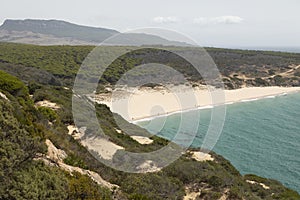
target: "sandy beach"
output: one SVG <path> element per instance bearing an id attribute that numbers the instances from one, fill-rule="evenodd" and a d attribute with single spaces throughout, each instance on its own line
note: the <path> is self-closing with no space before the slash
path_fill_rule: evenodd
<path id="1" fill-rule="evenodd" d="M 177 112 L 194 109 L 201 109 L 223 104 L 230 104 L 238 102 L 251 101 L 266 98 L 274 98 L 277 96 L 300 91 L 300 87 L 252 87 L 233 90 L 221 90 L 203 87 L 190 88 L 186 86 L 172 86 L 174 87 L 160 88 L 153 88 L 155 89 L 147 88 L 124 88 L 112 91 L 112 93 L 98 94 L 93 97 L 89 97 L 95 102 L 105 104 L 110 107 L 112 111 L 119 114 L 128 121 L 133 122 L 162 115 L 171 114 Z"/>

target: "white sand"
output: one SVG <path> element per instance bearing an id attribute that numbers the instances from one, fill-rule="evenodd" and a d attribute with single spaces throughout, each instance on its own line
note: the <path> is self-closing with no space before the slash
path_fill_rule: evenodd
<path id="1" fill-rule="evenodd" d="M 116 129 L 115 127 L 115 129 L 117 133 L 122 134 L 122 130 Z"/>
<path id="2" fill-rule="evenodd" d="M 271 187 L 264 185 L 266 184 L 255 182 L 256 181 L 247 180 L 245 181 L 251 184 L 258 184 L 264 188 L 264 189 L 269 190 L 270 188 Z"/>
<path id="3" fill-rule="evenodd" d="M 113 91 L 112 95 L 107 94 L 100 94 L 91 99 L 95 100 L 98 103 L 103 103 L 110 107 L 112 111 L 119 114 L 128 121 L 135 121 L 147 118 L 149 118 L 181 111 L 191 109 L 210 107 L 214 105 L 236 103 L 234 102 L 249 101 L 264 98 L 272 98 L 278 95 L 283 95 L 287 93 L 298 92 L 300 91 L 300 87 L 258 87 L 244 88 L 233 90 L 224 90 L 224 92 L 217 90 L 211 90 L 200 88 L 192 88 L 189 93 L 186 86 L 174 86 L 170 89 L 173 91 L 159 88 L 160 89 L 135 89 L 129 88 L 121 90 Z M 214 96 L 212 101 L 212 95 Z"/>
<path id="4" fill-rule="evenodd" d="M 213 161 L 214 159 L 210 154 L 198 151 L 190 151 L 191 154 L 192 152 L 192 158 L 193 158 L 197 161 L 201 162 L 206 161 Z"/>
<path id="5" fill-rule="evenodd" d="M 50 108 L 54 110 L 56 110 L 60 108 L 60 106 L 59 106 L 55 103 L 51 102 L 47 100 L 43 100 L 45 101 L 40 101 L 35 103 L 35 106 L 40 107 L 40 106 L 42 107 L 46 107 Z"/>
<path id="6" fill-rule="evenodd" d="M 79 132 L 77 127 L 73 125 L 69 125 L 67 126 L 68 132 L 68 134 L 71 135 L 75 132 Z"/>
<path id="7" fill-rule="evenodd" d="M 85 138 L 83 139 L 84 134 L 85 136 L 86 127 L 82 127 L 78 128 L 76 126 L 72 125 L 67 125 L 68 130 L 68 134 L 72 136 L 74 139 L 79 140 L 81 144 L 90 150 L 96 151 L 102 158 L 107 160 L 111 160 L 116 152 L 120 149 L 124 149 L 124 148 L 115 144 L 104 138 L 99 138 L 95 137 L 91 138 Z M 116 129 L 117 132 L 121 134 L 123 132 L 120 130 Z"/>
<path id="8" fill-rule="evenodd" d="M 85 133 L 86 127 L 82 127 L 78 129 L 76 126 L 72 125 L 69 125 L 67 126 L 68 130 L 68 134 L 72 136 L 73 138 L 77 140 L 81 139 L 84 135 Z"/>
<path id="9" fill-rule="evenodd" d="M 190 188 L 186 187 L 185 190 L 185 194 L 186 194 L 183 198 L 183 200 L 196 200 L 201 194 L 201 192 L 200 191 L 196 192 L 190 191 Z"/>
<path id="10" fill-rule="evenodd" d="M 159 171 L 162 169 L 158 167 L 157 167 L 154 162 L 150 160 L 146 160 L 144 163 L 137 167 L 138 172 L 142 173 L 155 172 Z"/>
<path id="11" fill-rule="evenodd" d="M 129 136 L 136 141 L 141 144 L 149 144 L 153 143 L 153 140 L 147 137 L 139 136 Z"/>
<path id="12" fill-rule="evenodd" d="M 6 95 L 0 92 L 0 97 L 8 101 L 10 100 L 6 97 Z"/>
<path id="13" fill-rule="evenodd" d="M 102 158 L 107 160 L 111 160 L 116 152 L 120 149 L 124 149 L 124 148 L 111 142 L 106 139 L 102 138 L 87 138 L 89 139 L 81 140 L 81 144 L 90 150 L 96 151 Z"/>

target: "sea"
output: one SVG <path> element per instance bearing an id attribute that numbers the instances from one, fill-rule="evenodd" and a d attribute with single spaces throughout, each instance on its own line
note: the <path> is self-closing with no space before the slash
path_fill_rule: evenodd
<path id="1" fill-rule="evenodd" d="M 250 101 L 239 102 L 230 105 L 226 105 L 226 114 L 224 126 L 220 136 L 212 150 L 227 159 L 238 169 L 241 174 L 253 174 L 277 180 L 286 186 L 299 192 L 300 194 L 300 93 L 277 96 L 272 96 L 267 98 Z M 182 118 L 182 112 L 171 115 L 138 122 L 138 125 L 161 137 L 171 140 L 177 132 L 179 123 Z M 212 110 L 208 108 L 199 110 L 189 111 L 190 116 L 189 123 L 185 123 L 183 128 L 188 132 L 195 122 L 199 123 L 197 130 L 197 134 L 192 143 L 192 147 L 200 147 L 203 143 L 203 139 L 207 133 L 208 127 L 210 123 Z M 198 120 L 195 116 L 196 112 L 200 114 Z"/>

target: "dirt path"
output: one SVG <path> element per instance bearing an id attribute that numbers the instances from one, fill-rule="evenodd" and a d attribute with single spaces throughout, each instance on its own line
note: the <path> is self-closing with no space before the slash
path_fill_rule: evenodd
<path id="1" fill-rule="evenodd" d="M 287 76 L 291 74 L 296 71 L 296 70 L 300 68 L 300 65 L 296 66 L 290 66 L 294 68 L 288 70 L 284 72 L 278 73 L 270 76 L 260 77 L 261 79 L 265 79 L 274 78 L 274 77 L 279 75 L 280 76 Z M 245 81 L 250 80 L 255 80 L 255 78 L 251 78 L 247 77 L 244 75 L 240 75 L 236 77 Z"/>

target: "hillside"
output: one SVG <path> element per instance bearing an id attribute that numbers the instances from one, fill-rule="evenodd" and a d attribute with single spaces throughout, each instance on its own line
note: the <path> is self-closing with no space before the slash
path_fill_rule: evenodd
<path id="1" fill-rule="evenodd" d="M 30 44 L 43 45 L 96 45 L 102 42 L 106 39 L 112 36 L 118 35 L 118 31 L 112 29 L 100 28 L 79 25 L 59 20 L 39 20 L 33 19 L 19 20 L 15 20 L 7 19 L 0 27 L 0 41 L 5 42 L 10 42 Z M 181 42 L 171 41 L 162 38 L 158 36 L 148 34 L 136 33 L 127 33 L 119 36 L 115 42 L 119 44 L 142 45 L 152 44 L 163 45 L 167 45 L 186 46 L 187 44 Z"/>
<path id="2" fill-rule="evenodd" d="M 97 28 L 85 26 L 78 25 L 63 21 L 57 20 L 34 20 L 28 19 L 26 20 L 6 20 L 0 28 L 0 30 L 15 31 L 26 31 L 30 32 L 56 36 L 57 37 L 68 37 L 79 40 L 95 42 L 99 42 L 113 35 L 119 33 L 116 31 L 111 29 Z"/>
<path id="3" fill-rule="evenodd" d="M 137 199 L 187 199 L 191 197 L 203 199 L 299 199 L 300 197 L 296 192 L 286 188 L 280 182 L 251 175 L 242 176 L 229 162 L 222 157 L 212 152 L 206 160 L 195 158 L 195 152 L 199 152 L 199 149 L 191 149 L 169 166 L 154 173 L 133 174 L 117 171 L 104 165 L 94 158 L 80 142 L 73 133 L 69 134 L 68 127 L 74 125 L 71 109 L 72 92 L 70 88 L 76 72 L 83 58 L 94 47 L 74 47 L 64 46 L 44 47 L 29 45 L 10 44 L 2 43 L 0 47 L 0 107 L 0 136 L 1 140 L 0 151 L 0 178 L 1 182 L 0 191 L 0 199 Z M 114 143 L 131 152 L 147 152 L 156 150 L 166 145 L 168 141 L 158 137 L 152 136 L 145 130 L 124 120 L 119 115 L 112 113 L 105 105 L 95 105 L 99 122 L 110 142 Z M 128 131 L 143 135 L 148 135 L 153 142 L 149 144 L 142 144 L 134 140 L 128 133 L 120 134 L 114 117 L 121 121 Z M 114 84 L 113 78 L 118 78 L 118 73 L 112 71 L 103 79 L 104 83 Z M 281 55 L 278 59 L 288 59 L 288 55 Z M 219 52 L 222 50 L 212 49 L 211 52 Z M 295 56 L 291 62 L 297 61 L 297 54 Z M 132 62 L 124 62 L 130 67 Z M 272 53 L 262 52 L 264 56 Z M 273 66 L 276 72 L 280 70 Z M 233 62 L 227 59 L 227 63 Z"/>
<path id="4" fill-rule="evenodd" d="M 294 53 L 260 51 L 238 50 L 206 48 L 207 51 L 217 65 L 223 80 L 226 89 L 234 89 L 249 86 L 300 86 L 300 54 Z M 86 56 L 94 49 L 94 46 L 43 46 L 25 45 L 10 43 L 0 43 L 0 69 L 7 71 L 15 75 L 19 74 L 27 81 L 41 81 L 53 85 L 57 85 L 72 86 L 77 72 Z M 152 47 L 149 48 L 145 47 L 144 49 L 125 55 L 114 61 L 110 67 L 105 71 L 103 76 L 100 81 L 103 84 L 114 84 L 126 70 L 130 70 L 135 66 L 145 63 L 156 61 L 174 68 L 183 74 L 188 80 L 197 84 L 205 84 L 202 78 L 191 65 L 178 56 L 171 54 L 166 51 L 158 50 Z M 193 50 L 193 48 L 185 47 L 169 47 L 170 50 L 182 51 Z M 111 48 L 111 52 L 117 52 L 122 48 L 126 48 L 130 49 L 132 47 L 103 47 L 106 48 Z M 148 71 L 147 73 L 156 73 Z M 30 76 L 33 72 L 34 76 Z"/>

